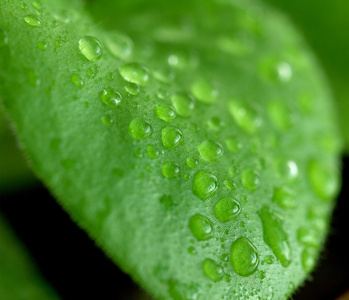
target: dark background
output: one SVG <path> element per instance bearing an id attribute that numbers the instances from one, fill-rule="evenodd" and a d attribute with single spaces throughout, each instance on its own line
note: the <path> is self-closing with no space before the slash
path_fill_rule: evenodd
<path id="1" fill-rule="evenodd" d="M 93 242 L 84 231 L 79 228 L 62 209 L 51 195 L 43 186 L 36 186 L 2 196 L 0 203 L 0 210 L 12 226 L 15 232 L 27 248 L 44 276 L 56 290 L 63 299 L 92 299 L 147 300 L 151 299 L 134 284 L 130 278 L 116 267 Z M 312 299 L 321 300 L 327 300 L 334 299 L 349 289 L 349 249 L 346 238 L 349 230 L 348 203 L 349 188 L 345 183 L 349 181 L 349 158 L 345 158 L 343 172 L 343 187 L 333 216 L 331 233 L 328 239 L 326 248 L 323 252 L 321 261 L 309 280 L 297 292 L 293 297 L 294 300 Z"/>

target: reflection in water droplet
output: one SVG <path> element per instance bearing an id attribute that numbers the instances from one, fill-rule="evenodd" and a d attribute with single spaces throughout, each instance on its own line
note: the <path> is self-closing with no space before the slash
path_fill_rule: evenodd
<path id="1" fill-rule="evenodd" d="M 194 174 L 193 191 L 193 192 L 195 196 L 202 200 L 206 200 L 214 195 L 218 187 L 218 185 L 217 178 L 212 174 L 206 171 L 202 170 L 199 171 Z"/>
<path id="2" fill-rule="evenodd" d="M 126 92 L 127 92 L 131 95 L 135 96 L 139 95 L 140 91 L 140 87 L 137 84 L 130 82 L 126 84 L 124 88 L 125 88 Z"/>
<path id="3" fill-rule="evenodd" d="M 183 117 L 187 117 L 191 116 L 194 110 L 195 106 L 195 102 L 194 98 L 190 95 L 185 93 L 177 93 L 172 96 L 171 101 L 178 114 L 179 115 Z"/>
<path id="4" fill-rule="evenodd" d="M 241 174 L 241 181 L 244 187 L 249 190 L 252 191 L 256 190 L 259 187 L 260 183 L 260 178 L 259 173 L 255 170 L 251 168 L 248 167 L 243 170 Z"/>
<path id="5" fill-rule="evenodd" d="M 79 75 L 75 73 L 74 72 L 71 76 L 71 80 L 73 84 L 74 83 L 77 87 L 82 88 L 84 86 L 84 82 L 83 78 Z"/>
<path id="6" fill-rule="evenodd" d="M 172 150 L 178 147 L 180 143 L 182 138 L 182 134 L 180 130 L 176 128 L 172 127 L 164 127 L 162 130 L 162 142 L 165 149 Z"/>
<path id="7" fill-rule="evenodd" d="M 256 247 L 245 237 L 241 237 L 233 242 L 231 249 L 231 263 L 236 273 L 241 276 L 247 277 L 253 274 L 257 269 L 259 263 L 259 259 Z"/>
<path id="8" fill-rule="evenodd" d="M 209 163 L 215 162 L 219 160 L 219 159 L 223 154 L 223 148 L 219 143 L 212 140 L 207 140 L 203 142 L 198 146 L 198 150 L 202 159 Z"/>
<path id="9" fill-rule="evenodd" d="M 139 141 L 148 138 L 152 133 L 152 129 L 150 123 L 144 120 L 139 118 L 134 118 L 130 123 L 129 128 L 129 132 L 132 137 Z"/>
<path id="10" fill-rule="evenodd" d="M 218 90 L 215 89 L 212 84 L 205 80 L 198 80 L 192 85 L 191 90 L 192 93 L 197 100 L 204 103 L 208 104 L 212 104 L 217 102 L 218 96 L 219 95 Z"/>
<path id="11" fill-rule="evenodd" d="M 79 49 L 80 51 L 89 61 L 94 62 L 100 59 L 102 55 L 103 52 L 101 43 L 95 38 L 91 36 L 84 36 L 86 37 L 82 37 L 79 41 Z"/>
<path id="12" fill-rule="evenodd" d="M 236 184 L 232 179 L 228 179 L 224 181 L 224 186 L 231 190 L 235 190 L 236 188 Z"/>
<path id="13" fill-rule="evenodd" d="M 33 14 L 29 14 L 24 17 L 25 22 L 31 26 L 36 27 L 40 27 L 42 25 L 42 21 L 35 15 Z"/>
<path id="14" fill-rule="evenodd" d="M 155 107 L 155 113 L 158 118 L 166 122 L 171 122 L 176 118 L 176 114 L 172 107 L 167 105 L 164 105 L 160 104 Z"/>
<path id="15" fill-rule="evenodd" d="M 106 88 L 100 92 L 99 95 L 103 103 L 110 107 L 114 107 L 113 108 L 119 105 L 122 99 L 122 97 L 120 93 L 111 88 Z"/>
<path id="16" fill-rule="evenodd" d="M 216 218 L 222 222 L 227 222 L 233 220 L 241 211 L 241 206 L 239 202 L 233 198 L 225 197 L 218 201 L 215 206 L 214 211 Z"/>
<path id="17" fill-rule="evenodd" d="M 177 163 L 171 162 L 167 161 L 169 162 L 165 162 L 162 166 L 162 172 L 163 176 L 167 178 L 167 179 L 171 179 L 175 178 L 179 176 L 180 170 L 179 166 Z"/>
<path id="18" fill-rule="evenodd" d="M 206 217 L 200 214 L 195 214 L 197 215 L 192 216 L 189 221 L 189 228 L 191 231 L 194 237 L 199 241 L 203 241 L 212 238 L 213 234 L 213 225 L 211 221 Z"/>
<path id="19" fill-rule="evenodd" d="M 209 278 L 215 282 L 216 282 L 220 281 L 223 277 L 224 274 L 223 269 L 218 263 L 211 259 L 208 259 L 208 258 L 204 260 L 203 264 L 203 268 L 204 272 Z"/>
<path id="20" fill-rule="evenodd" d="M 145 86 L 148 82 L 150 77 L 149 76 L 149 72 L 145 67 L 140 65 L 136 63 L 128 63 L 119 68 L 119 72 L 123 79 L 129 82 L 135 83 L 141 86 Z"/>

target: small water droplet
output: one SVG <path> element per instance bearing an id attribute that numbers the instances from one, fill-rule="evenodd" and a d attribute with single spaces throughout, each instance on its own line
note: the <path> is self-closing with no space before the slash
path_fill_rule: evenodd
<path id="1" fill-rule="evenodd" d="M 75 166 L 75 161 L 70 159 L 65 159 L 61 161 L 62 165 L 66 170 L 70 170 L 74 168 Z"/>
<path id="2" fill-rule="evenodd" d="M 86 72 L 87 76 L 91 78 L 95 78 L 97 75 L 99 70 L 98 66 L 94 65 L 92 67 L 88 68 Z"/>
<path id="3" fill-rule="evenodd" d="M 218 185 L 217 178 L 212 174 L 204 170 L 199 170 L 199 171 L 195 173 L 194 177 L 193 188 L 193 192 L 195 196 L 202 200 L 206 200 L 211 197 L 215 194 L 218 187 Z"/>
<path id="4" fill-rule="evenodd" d="M 222 156 L 224 151 L 222 146 L 219 143 L 212 140 L 207 140 L 203 142 L 198 146 L 198 150 L 203 160 L 209 163 L 212 163 L 218 161 Z"/>
<path id="5" fill-rule="evenodd" d="M 199 59 L 197 55 L 184 51 L 178 51 L 178 52 L 170 54 L 167 59 L 169 66 L 174 68 L 183 70 L 187 68 L 195 68 L 197 67 L 199 63 Z"/>
<path id="6" fill-rule="evenodd" d="M 139 95 L 140 91 L 140 87 L 137 84 L 130 82 L 126 84 L 125 87 L 126 92 L 130 94 L 131 95 L 135 96 Z"/>
<path id="7" fill-rule="evenodd" d="M 57 20 L 61 22 L 66 23 L 66 24 L 70 22 L 71 18 L 69 11 L 62 9 L 58 10 L 57 10 L 52 13 L 53 17 Z"/>
<path id="8" fill-rule="evenodd" d="M 36 87 L 40 85 L 41 84 L 41 80 L 38 76 L 33 69 L 28 69 L 27 72 L 27 77 L 30 85 L 34 87 Z"/>
<path id="9" fill-rule="evenodd" d="M 289 110 L 284 102 L 280 100 L 276 101 L 273 101 L 269 103 L 268 108 L 268 113 L 271 120 L 275 126 L 277 128 L 281 130 L 286 130 L 290 128 L 292 124 L 291 115 L 290 111 Z"/>
<path id="10" fill-rule="evenodd" d="M 275 260 L 274 256 L 270 255 L 267 255 L 265 258 L 265 262 L 270 265 L 274 263 L 275 261 Z"/>
<path id="11" fill-rule="evenodd" d="M 273 162 L 275 168 L 277 173 L 282 177 L 286 179 L 291 180 L 295 179 L 298 175 L 298 167 L 296 163 L 296 162 L 282 158 L 275 158 Z"/>
<path id="12" fill-rule="evenodd" d="M 164 127 L 162 130 L 162 142 L 165 149 L 172 150 L 178 147 L 181 141 L 182 137 L 182 132 L 178 129 L 174 127 L 171 127 L 167 126 L 169 127 Z"/>
<path id="13" fill-rule="evenodd" d="M 262 124 L 262 119 L 260 114 L 256 108 L 249 104 L 239 101 L 235 100 L 231 100 L 228 104 L 228 109 L 230 113 L 239 127 L 248 133 L 253 134 L 258 131 Z"/>
<path id="14" fill-rule="evenodd" d="M 156 147 L 152 145 L 148 145 L 147 148 L 147 152 L 150 158 L 155 159 L 159 157 L 160 153 L 160 152 Z"/>
<path id="15" fill-rule="evenodd" d="M 194 247 L 190 246 L 188 249 L 188 252 L 193 255 L 196 255 L 197 253 L 196 249 Z"/>
<path id="16" fill-rule="evenodd" d="M 211 239 L 213 236 L 213 223 L 206 217 L 200 214 L 195 214 L 190 218 L 189 223 L 189 228 L 191 231 L 194 237 L 199 241 L 203 241 Z"/>
<path id="17" fill-rule="evenodd" d="M 154 71 L 153 70 L 153 74 L 154 78 L 163 83 L 169 83 L 175 78 L 175 74 L 173 70 L 166 68 L 161 68 L 163 69 L 158 69 Z"/>
<path id="18" fill-rule="evenodd" d="M 43 41 L 39 41 L 37 44 L 37 47 L 41 50 L 46 50 L 48 45 L 47 43 Z"/>
<path id="19" fill-rule="evenodd" d="M 284 62 L 280 62 L 277 66 L 276 68 L 278 77 L 282 82 L 287 82 L 291 79 L 293 74 L 291 66 L 288 63 Z"/>
<path id="20" fill-rule="evenodd" d="M 112 81 L 115 79 L 115 74 L 114 76 L 113 72 L 108 72 L 105 77 L 107 79 L 105 80 Z"/>
<path id="21" fill-rule="evenodd" d="M 8 43 L 8 37 L 7 33 L 4 29 L 0 28 L 0 48 L 6 46 Z"/>
<path id="22" fill-rule="evenodd" d="M 84 82 L 83 78 L 79 75 L 75 73 L 74 72 L 71 76 L 71 80 L 73 84 L 74 83 L 77 87 L 82 88 L 84 86 Z"/>
<path id="23" fill-rule="evenodd" d="M 282 187 L 278 188 L 275 188 L 274 190 L 273 199 L 271 199 L 281 207 L 287 209 L 291 209 L 295 208 L 297 203 L 295 197 L 295 195 L 293 191 L 286 187 Z"/>
<path id="24" fill-rule="evenodd" d="M 215 282 L 216 282 L 220 281 L 223 277 L 224 274 L 223 269 L 218 263 L 211 259 L 208 259 L 208 258 L 204 260 L 203 264 L 203 268 L 204 272 L 209 278 Z"/>
<path id="25" fill-rule="evenodd" d="M 155 107 L 155 113 L 158 118 L 166 122 L 171 122 L 176 118 L 176 114 L 174 110 L 171 106 L 165 105 L 160 104 Z"/>
<path id="26" fill-rule="evenodd" d="M 241 207 L 240 203 L 236 200 L 232 198 L 228 197 L 225 197 L 218 201 L 215 206 L 214 211 L 216 218 L 222 222 L 228 222 L 234 219 L 241 211 Z"/>
<path id="27" fill-rule="evenodd" d="M 327 165 L 324 161 L 318 160 L 311 160 L 308 166 L 308 172 L 309 180 L 317 196 L 326 201 L 332 200 L 338 191 L 339 184 L 338 180 L 337 171 L 333 166 Z"/>
<path id="28" fill-rule="evenodd" d="M 113 118 L 109 115 L 103 115 L 102 117 L 101 115 L 101 120 L 102 124 L 104 124 L 106 126 L 112 126 L 114 122 Z"/>
<path id="29" fill-rule="evenodd" d="M 163 195 L 159 198 L 160 203 L 164 206 L 165 210 L 168 211 L 172 210 L 175 205 L 175 204 L 171 196 L 172 195 L 165 195 L 167 194 Z"/>
<path id="30" fill-rule="evenodd" d="M 127 36 L 124 34 L 116 32 L 111 32 L 113 33 L 109 33 L 105 41 L 105 43 L 106 47 L 113 56 L 117 58 L 125 59 L 129 57 L 132 53 L 133 49 L 133 43 L 131 39 Z"/>
<path id="31" fill-rule="evenodd" d="M 318 231 L 312 228 L 300 228 L 298 231 L 298 233 L 297 237 L 299 242 L 307 246 L 314 247 L 319 247 L 321 240 L 319 239 L 321 236 Z"/>
<path id="32" fill-rule="evenodd" d="M 195 106 L 195 101 L 193 97 L 189 94 L 183 93 L 177 93 L 172 96 L 171 101 L 178 114 L 179 115 L 183 117 L 187 117 L 191 116 L 194 110 Z"/>
<path id="33" fill-rule="evenodd" d="M 221 130 L 224 126 L 224 122 L 219 118 L 217 117 L 214 117 L 210 118 L 207 122 L 207 126 L 208 124 L 209 129 L 216 131 L 217 131 Z"/>
<path id="34" fill-rule="evenodd" d="M 230 190 L 235 190 L 236 188 L 236 184 L 232 179 L 228 179 L 224 181 L 224 186 Z"/>
<path id="35" fill-rule="evenodd" d="M 316 261 L 317 252 L 315 248 L 312 248 L 311 247 L 304 249 L 304 250 L 302 254 L 302 265 L 305 272 L 309 272 L 314 268 Z"/>
<path id="36" fill-rule="evenodd" d="M 103 53 L 103 49 L 101 43 L 95 38 L 91 36 L 86 36 L 79 39 L 79 49 L 80 51 L 89 61 L 94 62 L 100 59 Z"/>
<path id="37" fill-rule="evenodd" d="M 249 167 L 248 167 L 244 169 L 241 174 L 241 181 L 243 186 L 248 190 L 253 191 L 257 189 L 259 187 L 260 183 L 260 178 L 259 173 L 255 170 Z"/>
<path id="38" fill-rule="evenodd" d="M 239 173 L 239 169 L 235 166 L 231 166 L 233 167 L 229 167 L 228 170 L 230 176 L 233 177 L 237 176 Z"/>
<path id="39" fill-rule="evenodd" d="M 35 15 L 33 14 L 29 14 L 24 17 L 25 22 L 31 26 L 36 27 L 40 27 L 42 25 L 42 21 Z"/>
<path id="40" fill-rule="evenodd" d="M 122 99 L 122 97 L 120 93 L 111 88 L 106 88 L 100 92 L 99 95 L 103 103 L 110 107 L 114 107 L 113 108 L 119 105 Z"/>
<path id="41" fill-rule="evenodd" d="M 257 251 L 255 247 L 247 238 L 242 236 L 235 240 L 232 245 L 231 250 L 231 263 L 236 273 L 241 276 L 247 277 L 253 274 L 257 269 L 259 263 L 259 259 Z"/>
<path id="42" fill-rule="evenodd" d="M 134 118 L 130 123 L 129 128 L 129 132 L 131 136 L 137 140 L 143 140 L 149 137 L 152 133 L 152 129 L 151 124 L 144 120 L 139 118 Z"/>
<path id="43" fill-rule="evenodd" d="M 149 79 L 149 71 L 143 66 L 137 63 L 128 63 L 119 68 L 119 72 L 123 79 L 129 82 L 135 83 L 141 86 L 144 86 L 148 83 Z"/>
<path id="44" fill-rule="evenodd" d="M 206 104 L 212 104 L 217 102 L 219 93 L 218 92 L 211 83 L 205 80 L 198 80 L 192 85 L 191 90 L 192 94 L 194 95 L 197 100 Z"/>
<path id="45" fill-rule="evenodd" d="M 235 153 L 239 152 L 242 148 L 242 145 L 237 139 L 233 138 L 227 138 L 225 141 L 225 142 L 227 146 L 228 150 L 234 153 Z"/>
<path id="46" fill-rule="evenodd" d="M 253 51 L 253 47 L 254 47 L 253 43 L 247 40 L 248 39 L 238 38 L 232 38 L 228 36 L 222 36 L 224 37 L 220 37 L 217 41 L 217 46 L 224 52 L 231 55 L 240 57 L 245 56 L 249 54 Z"/>
<path id="47" fill-rule="evenodd" d="M 169 162 L 165 162 L 162 166 L 162 172 L 163 176 L 167 178 L 167 179 L 171 179 L 175 178 L 179 176 L 180 170 L 179 166 L 177 163 L 168 161 Z"/>
<path id="48" fill-rule="evenodd" d="M 283 267 L 287 267 L 291 262 L 292 258 L 290 244 L 289 246 L 288 238 L 287 234 L 283 226 L 283 218 L 268 208 L 267 207 L 263 207 L 259 214 L 262 222 L 263 228 L 263 237 L 264 241 L 271 249 L 278 260 L 279 260 Z"/>
<path id="49" fill-rule="evenodd" d="M 192 168 L 192 169 L 197 167 L 199 163 L 197 159 L 192 157 L 188 157 L 190 158 L 187 158 L 186 162 L 188 166 L 188 167 Z"/>

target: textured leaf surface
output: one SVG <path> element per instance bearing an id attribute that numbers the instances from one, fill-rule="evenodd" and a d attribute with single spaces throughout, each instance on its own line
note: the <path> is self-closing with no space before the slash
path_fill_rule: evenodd
<path id="1" fill-rule="evenodd" d="M 0 299 L 7 300 L 15 299 L 22 300 L 33 300 L 58 299 L 51 289 L 42 279 L 35 267 L 28 257 L 27 254 L 23 248 L 13 235 L 8 226 L 0 215 L 0 285 Z"/>
<path id="2" fill-rule="evenodd" d="M 137 1 L 99 2 L 90 8 L 96 20 L 92 20 L 79 2 L 47 1 L 13 5 L 12 1 L 6 0 L 0 3 L 0 24 L 8 38 L 3 48 L 0 72 L 3 102 L 14 122 L 18 134 L 35 170 L 74 218 L 121 267 L 158 299 L 275 299 L 287 298 L 313 268 L 323 244 L 338 185 L 338 155 L 340 148 L 330 95 L 321 72 L 296 32 L 281 16 L 252 2 L 241 4 L 236 1 Z"/>

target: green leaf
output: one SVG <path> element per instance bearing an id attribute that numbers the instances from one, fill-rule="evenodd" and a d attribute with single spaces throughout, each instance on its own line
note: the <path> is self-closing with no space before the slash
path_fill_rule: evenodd
<path id="1" fill-rule="evenodd" d="M 252 297 L 283 299 L 287 297 L 302 283 L 314 266 L 324 242 L 335 197 L 339 187 L 339 152 L 341 147 L 334 116 L 330 93 L 321 71 L 299 35 L 284 18 L 267 7 L 251 2 L 209 0 L 181 1 L 98 1 L 91 7 L 95 20 L 90 17 L 79 1 L 44 1 L 39 5 L 24 0 L 24 5 L 15 5 L 9 0 L 0 3 L 0 25 L 9 37 L 2 50 L 0 73 L 3 103 L 14 123 L 17 133 L 36 173 L 47 185 L 76 222 L 87 231 L 113 260 L 158 299 L 230 299 Z"/>
<path id="2" fill-rule="evenodd" d="M 24 248 L 14 236 L 7 225 L 3 220 L 0 214 L 0 294 L 0 298 L 4 300 L 18 299 L 19 300 L 34 300 L 59 299 L 41 277 L 31 261 L 30 260 Z"/>

